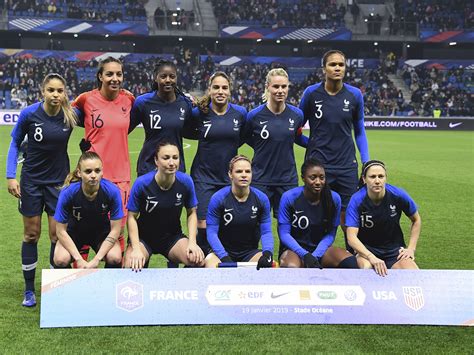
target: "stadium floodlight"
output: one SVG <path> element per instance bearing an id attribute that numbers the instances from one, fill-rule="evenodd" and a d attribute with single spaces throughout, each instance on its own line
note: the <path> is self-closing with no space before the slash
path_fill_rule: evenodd
<path id="1" fill-rule="evenodd" d="M 374 46 L 378 46 L 378 42 L 374 42 L 374 44 L 373 42 Z"/>
<path id="2" fill-rule="evenodd" d="M 105 38 L 108 38 L 109 36 L 109 34 L 105 34 Z"/>
<path id="3" fill-rule="evenodd" d="M 48 36 L 51 36 L 52 34 L 52 32 L 48 32 Z"/>
<path id="4" fill-rule="evenodd" d="M 74 37 L 77 38 L 78 36 L 77 32 L 76 34 L 75 32 Z"/>
<path id="5" fill-rule="evenodd" d="M 278 44 L 281 42 L 278 38 L 276 41 L 277 45 Z"/>
<path id="6" fill-rule="evenodd" d="M 217 40 L 214 42 L 217 44 L 219 44 L 219 41 Z"/>
<path id="7" fill-rule="evenodd" d="M 449 42 L 450 47 L 451 46 L 453 46 L 457 45 L 457 42 Z"/>
<path id="8" fill-rule="evenodd" d="M 177 13 L 173 13 L 172 16 L 177 16 Z"/>
<path id="9" fill-rule="evenodd" d="M 307 42 L 308 44 L 314 42 L 312 41 L 314 40 L 311 39 L 307 40 Z"/>
<path id="10" fill-rule="evenodd" d="M 180 37 L 179 36 L 178 41 L 182 42 L 180 41 L 183 41 L 183 39 L 184 38 Z"/>
<path id="11" fill-rule="evenodd" d="M 200 23 L 198 22 L 195 23 L 196 26 L 200 26 Z"/>
<path id="12" fill-rule="evenodd" d="M 178 22 L 174 21 L 170 24 L 177 26 L 175 25 L 178 25 Z"/>
<path id="13" fill-rule="evenodd" d="M 255 41 L 257 42 L 261 42 L 262 40 L 263 39 L 259 38 Z"/>

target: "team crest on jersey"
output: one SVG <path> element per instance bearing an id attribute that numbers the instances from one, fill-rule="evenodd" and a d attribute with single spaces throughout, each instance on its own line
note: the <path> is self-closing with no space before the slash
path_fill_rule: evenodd
<path id="1" fill-rule="evenodd" d="M 180 109 L 180 113 L 179 120 L 184 121 L 185 119 L 185 109 L 181 107 Z"/>
<path id="2" fill-rule="evenodd" d="M 258 209 L 258 207 L 257 206 L 253 206 L 253 204 L 251 208 L 252 212 L 251 218 L 253 219 L 257 217 Z"/>
<path id="3" fill-rule="evenodd" d="M 175 206 L 178 206 L 182 204 L 182 194 L 180 193 L 176 193 L 176 201 Z"/>
<path id="4" fill-rule="evenodd" d="M 289 125 L 289 130 L 292 131 L 294 130 L 294 120 L 291 118 L 289 118 L 289 122 L 290 126 Z"/>
<path id="5" fill-rule="evenodd" d="M 391 217 L 395 217 L 397 215 L 396 206 L 391 204 L 390 203 L 390 207 L 389 205 L 391 213 L 390 215 Z"/>
<path id="6" fill-rule="evenodd" d="M 233 119 L 234 126 L 233 129 L 234 131 L 238 131 L 239 129 L 239 125 L 238 127 L 239 123 L 239 120 L 237 119 Z"/>
<path id="7" fill-rule="evenodd" d="M 349 112 L 350 108 L 349 110 L 350 101 L 345 99 L 344 100 L 344 106 L 342 110 L 346 112 Z"/>
<path id="8" fill-rule="evenodd" d="M 107 213 L 108 211 L 108 206 L 109 208 L 108 204 L 104 203 L 101 204 L 102 211 L 103 213 Z"/>

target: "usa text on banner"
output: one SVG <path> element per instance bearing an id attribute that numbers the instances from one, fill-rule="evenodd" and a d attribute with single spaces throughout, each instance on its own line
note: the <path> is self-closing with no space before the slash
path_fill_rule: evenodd
<path id="1" fill-rule="evenodd" d="M 234 324 L 418 324 L 441 325 L 474 325 L 474 271 L 434 270 L 391 270 L 386 278 L 381 278 L 371 270 L 350 270 L 268 269 L 235 269 L 150 269 L 137 273 L 127 270 L 100 269 L 88 272 L 81 270 L 42 270 L 41 327 L 66 327 L 122 325 Z"/>

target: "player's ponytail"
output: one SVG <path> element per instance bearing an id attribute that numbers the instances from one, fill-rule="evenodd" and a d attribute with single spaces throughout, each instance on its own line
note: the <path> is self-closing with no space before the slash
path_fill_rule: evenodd
<path id="1" fill-rule="evenodd" d="M 63 112 L 64 118 L 64 122 L 68 128 L 74 128 L 77 124 L 78 118 L 70 103 L 68 95 L 67 85 L 66 81 L 63 76 L 57 73 L 48 73 L 43 80 L 41 88 L 43 92 L 45 87 L 51 80 L 56 79 L 61 81 L 64 86 L 64 97 L 61 103 L 61 107 Z"/>
<path id="2" fill-rule="evenodd" d="M 229 91 L 233 90 L 232 89 L 232 83 L 229 77 L 226 73 L 221 71 L 218 71 L 211 75 L 211 76 L 208 81 L 208 91 L 206 95 L 205 95 L 200 99 L 198 101 L 197 105 L 200 111 L 205 114 L 208 114 L 210 109 L 211 99 L 210 94 L 209 96 L 209 91 L 212 85 L 212 83 L 216 77 L 222 77 L 227 80 L 227 81 L 229 85 Z"/>
<path id="3" fill-rule="evenodd" d="M 324 234 L 329 233 L 334 227 L 333 220 L 336 214 L 336 210 L 332 196 L 331 190 L 328 183 L 325 182 L 324 186 L 322 188 L 320 198 L 320 202 L 323 209 L 323 226 Z M 304 178 L 308 169 L 314 167 L 321 167 L 324 171 L 324 166 L 318 159 L 314 158 L 308 158 L 303 164 L 301 168 L 301 175 L 304 180 Z"/>
<path id="4" fill-rule="evenodd" d="M 93 160 L 97 159 L 101 161 L 102 161 L 100 157 L 97 153 L 91 151 L 87 151 L 82 153 L 79 159 L 75 169 L 69 173 L 66 177 L 64 182 L 62 188 L 64 188 L 75 182 L 81 181 L 79 174 L 80 169 L 82 161 L 90 159 L 91 160 Z"/>
<path id="5" fill-rule="evenodd" d="M 287 72 L 282 68 L 274 68 L 269 71 L 266 77 L 265 84 L 265 88 L 264 92 L 262 96 L 262 100 L 263 102 L 267 102 L 270 96 L 270 94 L 268 88 L 270 84 L 272 76 L 281 76 L 286 77 L 289 81 L 289 77 Z"/>

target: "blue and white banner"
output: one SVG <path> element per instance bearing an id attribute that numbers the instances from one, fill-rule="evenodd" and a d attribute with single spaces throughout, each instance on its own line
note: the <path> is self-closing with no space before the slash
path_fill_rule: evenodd
<path id="1" fill-rule="evenodd" d="M 40 323 L 41 328 L 123 325 L 233 324 L 417 324 L 440 325 L 474 325 L 474 271 L 436 270 L 390 270 L 387 277 L 380 277 L 371 270 L 301 269 L 263 269 L 236 268 L 232 269 L 148 269 L 138 273 L 128 270 L 108 269 L 86 270 L 42 270 L 41 318 Z"/>

